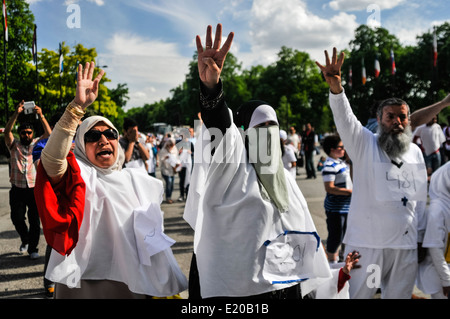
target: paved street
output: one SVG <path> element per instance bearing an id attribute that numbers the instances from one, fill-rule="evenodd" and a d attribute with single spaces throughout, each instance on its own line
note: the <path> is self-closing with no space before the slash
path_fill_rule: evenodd
<path id="1" fill-rule="evenodd" d="M 10 186 L 7 165 L 0 165 L 0 298 L 16 299 L 25 298 L 32 298 L 39 299 L 44 298 L 43 291 L 43 281 L 44 255 L 46 246 L 44 237 L 42 234 L 39 246 L 39 252 L 42 256 L 37 260 L 30 260 L 28 254 L 19 254 L 20 239 L 13 226 L 10 219 L 9 198 L 9 192 Z M 162 208 L 165 215 L 165 234 L 176 240 L 176 244 L 172 247 L 175 256 L 184 273 L 188 276 L 193 247 L 193 231 L 183 218 L 184 202 L 176 202 L 172 204 L 163 204 Z M 327 234 L 325 216 L 323 209 L 323 201 L 325 193 L 320 173 L 317 179 L 306 180 L 305 169 L 300 168 L 301 173 L 297 178 L 297 182 L 307 201 L 320 237 L 326 240 Z M 176 179 L 173 199 L 177 199 L 179 194 L 178 179 Z M 188 298 L 187 292 L 183 292 L 181 297 Z M 414 292 L 419 295 L 424 296 L 419 290 Z"/>

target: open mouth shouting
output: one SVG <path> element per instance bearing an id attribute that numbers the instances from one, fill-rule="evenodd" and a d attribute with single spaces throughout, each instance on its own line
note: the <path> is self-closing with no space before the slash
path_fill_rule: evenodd
<path id="1" fill-rule="evenodd" d="M 113 151 L 111 150 L 104 150 L 102 151 L 101 151 L 97 153 L 97 157 L 103 158 L 105 159 L 109 159 L 112 155 L 113 157 Z"/>

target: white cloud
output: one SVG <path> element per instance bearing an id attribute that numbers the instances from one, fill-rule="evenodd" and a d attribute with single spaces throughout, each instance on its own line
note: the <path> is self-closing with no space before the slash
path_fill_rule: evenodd
<path id="1" fill-rule="evenodd" d="M 308 11 L 305 1 L 301 0 L 254 0 L 250 17 L 251 18 L 249 40 L 252 44 L 251 53 L 240 53 L 244 60 L 244 67 L 255 64 L 265 64 L 273 62 L 277 59 L 276 55 L 282 46 L 292 48 L 309 53 L 312 59 L 323 59 L 323 50 L 332 48 L 334 46 L 340 49 L 347 47 L 348 43 L 353 37 L 355 28 L 358 26 L 355 16 L 342 12 L 328 19 L 322 18 Z"/>
<path id="2" fill-rule="evenodd" d="M 390 9 L 394 8 L 399 5 L 406 2 L 405 0 L 334 0 L 330 1 L 329 5 L 332 9 L 342 11 L 360 11 L 365 10 L 371 5 L 377 5 L 381 9 Z"/>
<path id="3" fill-rule="evenodd" d="M 31 5 L 39 2 L 43 0 L 26 0 L 27 3 Z"/>
<path id="4" fill-rule="evenodd" d="M 207 6 L 210 2 L 193 0 L 172 0 L 168 1 L 162 0 L 149 1 L 145 0 L 137 0 L 135 1 L 129 1 L 127 4 L 144 11 L 161 16 L 170 21 L 171 27 L 176 30 L 176 32 L 190 35 L 195 34 L 194 35 L 203 30 L 203 26 L 205 26 L 212 21 L 216 21 L 217 17 L 207 10 Z M 199 30 L 199 26 L 202 28 Z"/>
<path id="5" fill-rule="evenodd" d="M 127 104 L 127 108 L 142 106 L 147 103 L 150 104 L 170 96 L 170 90 L 174 88 L 182 83 L 188 70 L 189 59 L 182 56 L 178 51 L 177 44 L 148 39 L 132 34 L 119 33 L 112 36 L 108 41 L 106 46 L 108 53 L 98 55 L 102 62 L 109 66 L 106 70 L 108 78 L 114 80 L 107 85 L 112 88 L 119 83 L 127 83 L 129 90 L 130 99 Z"/>
<path id="6" fill-rule="evenodd" d="M 105 1 L 103 0 L 88 0 L 86 1 L 91 2 L 97 4 L 99 6 L 103 6 L 105 3 Z M 64 4 L 67 5 L 78 3 L 82 0 L 65 0 Z M 40 0 L 26 0 L 29 1 L 42 1 Z"/>
<path id="7" fill-rule="evenodd" d="M 414 45 L 418 42 L 416 38 L 424 33 L 431 31 L 434 25 L 439 25 L 450 20 L 432 21 L 421 13 L 427 8 L 408 3 L 408 6 L 402 7 L 402 10 L 398 10 L 391 14 L 388 19 L 382 19 L 382 27 L 387 29 L 398 38 L 403 45 Z"/>

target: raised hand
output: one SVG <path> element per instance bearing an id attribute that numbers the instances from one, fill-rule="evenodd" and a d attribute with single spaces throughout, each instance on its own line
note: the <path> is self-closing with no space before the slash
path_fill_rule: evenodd
<path id="1" fill-rule="evenodd" d="M 95 63 L 93 62 L 89 63 L 87 62 L 84 68 L 81 64 L 78 67 L 78 73 L 76 93 L 75 97 L 74 102 L 79 105 L 84 109 L 85 109 L 95 101 L 98 95 L 99 83 L 104 74 L 104 70 L 100 70 L 100 72 L 94 80 L 92 80 L 95 67 Z"/>
<path id="2" fill-rule="evenodd" d="M 333 54 L 331 62 L 327 51 L 325 50 L 326 65 L 324 66 L 316 61 L 316 65 L 320 68 L 324 76 L 326 81 L 330 87 L 331 92 L 335 94 L 340 94 L 343 90 L 341 83 L 341 68 L 343 64 L 345 57 L 344 51 L 340 53 L 339 58 L 337 58 L 337 49 L 333 47 Z"/>
<path id="3" fill-rule="evenodd" d="M 17 114 L 19 114 L 23 112 L 24 110 L 24 100 L 22 100 L 17 106 L 16 111 L 17 109 Z"/>
<path id="4" fill-rule="evenodd" d="M 197 34 L 196 40 L 198 55 L 198 67 L 200 79 L 208 88 L 213 89 L 219 82 L 220 77 L 226 57 L 231 47 L 234 35 L 233 31 L 228 35 L 227 39 L 222 48 L 220 48 L 222 39 L 222 24 L 217 24 L 214 45 L 212 41 L 212 26 L 207 26 L 206 41 L 206 47 L 203 48 L 200 37 Z"/>
<path id="5" fill-rule="evenodd" d="M 352 269 L 356 269 L 362 267 L 356 263 L 358 263 L 361 256 L 358 251 L 353 251 L 346 256 L 345 265 L 342 269 L 343 269 L 344 273 L 349 274 L 351 270 Z"/>

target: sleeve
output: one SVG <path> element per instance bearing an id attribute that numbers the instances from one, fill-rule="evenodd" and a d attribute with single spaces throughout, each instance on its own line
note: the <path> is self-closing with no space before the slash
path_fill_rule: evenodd
<path id="1" fill-rule="evenodd" d="M 71 151 L 67 158 L 68 168 L 61 182 L 56 185 L 52 185 L 41 161 L 38 167 L 34 192 L 35 192 L 36 203 L 41 221 L 45 238 L 49 246 L 63 256 L 70 254 L 77 244 L 79 231 L 83 218 L 85 202 L 85 195 L 86 185 L 82 178 L 80 169 L 73 153 Z"/>
<path id="2" fill-rule="evenodd" d="M 442 144 L 446 142 L 446 138 L 443 132 L 439 126 L 437 129 L 437 133 L 439 137 L 439 144 Z"/>
<path id="3" fill-rule="evenodd" d="M 330 93 L 329 99 L 330 103 L 330 107 L 332 111 L 337 130 L 352 160 L 359 158 L 361 158 L 369 144 L 368 141 L 373 138 L 374 134 L 362 125 L 353 112 L 349 102 L 344 92 L 337 94 Z"/>
<path id="4" fill-rule="evenodd" d="M 437 273 L 438 273 L 440 279 L 443 287 L 449 287 L 450 285 L 450 270 L 448 265 L 445 259 L 441 248 L 429 248 L 428 250 Z"/>
<path id="5" fill-rule="evenodd" d="M 285 151 L 287 155 L 287 158 L 289 162 L 296 162 L 297 160 L 297 159 L 294 152 L 290 147 L 286 147 Z"/>
<path id="6" fill-rule="evenodd" d="M 216 91 L 211 92 L 200 82 L 200 103 L 201 113 L 202 119 L 205 125 L 208 129 L 213 128 L 217 128 L 222 132 L 222 136 L 225 135 L 226 129 L 230 127 L 232 123 L 232 121 L 227 104 L 226 104 L 223 91 L 223 85 L 221 80 Z"/>
<path id="7" fill-rule="evenodd" d="M 335 169 L 331 165 L 327 165 L 325 164 L 323 168 L 322 173 L 323 181 L 326 182 L 334 182 L 336 178 L 336 173 Z"/>
<path id="8" fill-rule="evenodd" d="M 423 247 L 432 248 L 438 248 L 443 249 L 445 244 L 447 233 L 445 225 L 445 220 L 442 211 L 441 206 L 433 199 L 426 210 L 425 222 L 421 222 L 427 227 L 424 230 Z"/>
<path id="9" fill-rule="evenodd" d="M 351 276 L 347 274 L 345 274 L 341 267 L 340 271 L 339 269 L 338 286 L 338 293 L 342 290 L 348 280 L 351 279 Z"/>
<path id="10" fill-rule="evenodd" d="M 68 155 L 80 120 L 84 113 L 81 107 L 71 102 L 55 126 L 46 145 L 41 154 L 41 161 L 49 177 L 58 177 L 63 176 L 67 168 L 67 155 Z"/>

